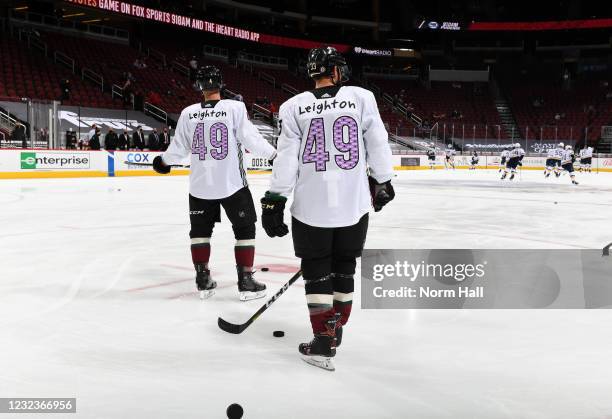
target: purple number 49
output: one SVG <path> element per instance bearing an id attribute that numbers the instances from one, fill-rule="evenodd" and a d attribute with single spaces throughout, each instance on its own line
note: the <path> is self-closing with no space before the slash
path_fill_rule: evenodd
<path id="1" fill-rule="evenodd" d="M 332 127 L 333 143 L 336 149 L 343 154 L 338 154 L 334 155 L 334 160 L 340 169 L 351 170 L 359 163 L 359 147 L 358 124 L 354 118 L 347 116 L 342 116 L 335 120 Z M 325 171 L 327 167 L 327 163 L 330 159 L 329 154 L 326 150 L 324 123 L 323 118 L 312 118 L 306 140 L 302 157 L 302 163 L 315 163 L 315 171 Z"/>
<path id="2" fill-rule="evenodd" d="M 228 130 L 226 125 L 221 122 L 217 122 L 211 125 L 209 133 L 210 144 L 213 148 L 210 155 L 216 160 L 222 160 L 226 158 L 228 154 Z M 208 149 L 207 150 L 205 139 L 204 123 L 198 123 L 194 131 L 194 135 L 192 143 L 192 154 L 197 154 L 200 160 L 205 160 Z"/>

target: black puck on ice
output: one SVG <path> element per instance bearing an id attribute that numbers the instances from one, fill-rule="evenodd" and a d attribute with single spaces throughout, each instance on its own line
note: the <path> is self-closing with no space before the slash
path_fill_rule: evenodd
<path id="1" fill-rule="evenodd" d="M 274 331 L 273 334 L 274 337 L 284 337 L 285 334 L 284 331 Z"/>
<path id="2" fill-rule="evenodd" d="M 262 267 L 261 270 L 262 272 L 266 272 L 270 270 L 269 269 L 268 267 Z"/>
<path id="3" fill-rule="evenodd" d="M 229 405 L 226 411 L 228 419 L 238 419 L 242 418 L 244 412 L 242 406 L 236 403 L 232 403 L 234 404 Z"/>

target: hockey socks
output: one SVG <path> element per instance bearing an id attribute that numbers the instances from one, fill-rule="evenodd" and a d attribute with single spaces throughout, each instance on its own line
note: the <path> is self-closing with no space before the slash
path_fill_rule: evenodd
<path id="1" fill-rule="evenodd" d="M 315 279 L 305 279 L 305 285 L 306 297 L 313 333 L 316 335 L 325 333 L 327 329 L 326 325 L 331 319 L 335 319 L 335 313 L 333 304 L 334 296 L 333 282 L 330 275 Z"/>
<path id="2" fill-rule="evenodd" d="M 354 283 L 354 279 L 353 275 L 343 274 L 339 274 L 332 274 L 333 280 L 333 303 L 334 311 L 339 315 L 338 326 L 344 326 L 348 322 L 351 312 L 353 299 Z"/>
<path id="3" fill-rule="evenodd" d="M 192 260 L 194 265 L 199 264 L 206 265 L 204 266 L 208 267 L 210 256 L 210 237 L 204 238 L 191 238 L 191 248 Z"/>
<path id="4" fill-rule="evenodd" d="M 234 249 L 236 265 L 242 267 L 246 270 L 252 270 L 254 262 L 255 248 L 255 239 L 250 239 L 248 240 L 237 240 Z"/>

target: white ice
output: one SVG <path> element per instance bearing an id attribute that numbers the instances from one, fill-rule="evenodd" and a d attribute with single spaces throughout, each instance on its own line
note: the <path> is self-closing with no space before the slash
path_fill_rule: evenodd
<path id="1" fill-rule="evenodd" d="M 202 302 L 195 293 L 188 238 L 187 178 L 179 177 L 110 178 L 0 181 L 0 397 L 77 397 L 78 414 L 64 417 L 87 418 L 225 418 L 225 408 L 233 402 L 243 405 L 246 419 L 304 418 L 612 418 L 612 313 L 607 310 L 360 310 L 356 303 L 333 373 L 314 368 L 298 359 L 297 344 L 311 337 L 303 286 L 299 281 L 242 335 L 228 335 L 217 328 L 218 315 L 235 322 L 245 321 L 264 301 L 238 302 L 233 257 L 233 236 L 227 220 L 217 225 L 212 242 L 211 268 L 220 288 L 212 299 Z M 540 171 L 525 171 L 514 182 L 500 182 L 496 171 L 438 171 L 400 172 L 394 180 L 397 199 L 380 213 L 372 215 L 366 248 L 601 248 L 612 241 L 612 174 L 578 174 L 579 186 L 571 186 L 568 177 L 544 180 Z M 293 255 L 291 238 L 269 239 L 258 226 L 256 266 L 269 266 L 271 271 L 257 274 L 272 292 L 279 288 L 300 265 Z M 268 175 L 249 176 L 256 201 L 266 189 Z M 273 330 L 285 330 L 285 338 L 272 338 Z"/>

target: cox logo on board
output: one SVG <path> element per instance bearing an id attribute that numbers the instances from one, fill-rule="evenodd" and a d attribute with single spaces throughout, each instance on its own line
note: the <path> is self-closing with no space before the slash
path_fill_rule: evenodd
<path id="1" fill-rule="evenodd" d="M 127 157 L 127 161 L 130 163 L 152 163 L 149 159 L 149 153 L 128 153 Z"/>

